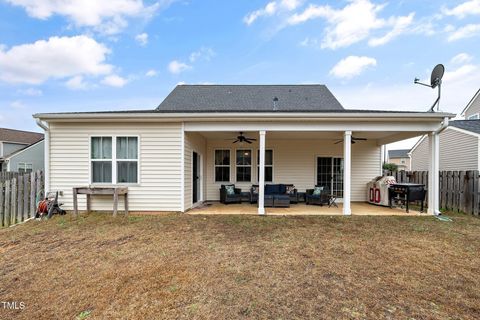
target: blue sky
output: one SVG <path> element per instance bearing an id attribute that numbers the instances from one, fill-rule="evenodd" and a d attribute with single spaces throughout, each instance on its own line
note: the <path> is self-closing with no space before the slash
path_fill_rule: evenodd
<path id="1" fill-rule="evenodd" d="M 163 0 L 158 1 L 116 0 L 103 1 L 87 0 L 56 1 L 52 0 L 0 0 L 0 126 L 29 130 L 38 130 L 30 114 L 41 112 L 137 109 L 155 108 L 177 83 L 254 84 L 288 84 L 319 83 L 326 84 L 345 107 L 399 110 L 426 110 L 434 100 L 436 92 L 427 88 L 413 85 L 415 75 L 425 80 L 436 63 L 444 63 L 447 70 L 444 82 L 443 111 L 460 112 L 480 86 L 480 0 L 456 1 L 391 1 L 363 0 L 349 1 L 283 0 L 227 1 L 195 0 L 185 1 Z"/>

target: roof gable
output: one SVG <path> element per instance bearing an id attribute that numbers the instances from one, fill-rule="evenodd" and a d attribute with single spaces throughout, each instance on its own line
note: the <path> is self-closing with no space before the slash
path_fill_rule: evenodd
<path id="1" fill-rule="evenodd" d="M 335 97 L 326 86 L 322 85 L 179 85 L 173 90 L 161 104 L 157 107 L 156 112 L 286 112 L 317 111 L 339 111 L 344 109 Z"/>
<path id="2" fill-rule="evenodd" d="M 477 99 L 480 99 L 480 89 L 479 89 L 472 98 L 467 105 L 463 110 L 461 113 L 462 116 L 466 116 L 465 115 L 467 111 L 474 103 Z"/>

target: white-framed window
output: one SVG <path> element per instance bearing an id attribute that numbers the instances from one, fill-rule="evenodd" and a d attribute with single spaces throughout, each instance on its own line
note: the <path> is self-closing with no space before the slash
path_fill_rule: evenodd
<path id="1" fill-rule="evenodd" d="M 479 118 L 479 113 L 475 113 L 477 114 L 470 115 L 467 119 L 468 120 L 478 120 Z"/>
<path id="2" fill-rule="evenodd" d="M 230 150 L 228 149 L 219 149 L 214 151 L 214 164 L 215 178 L 215 182 L 229 182 L 230 180 Z"/>
<path id="3" fill-rule="evenodd" d="M 118 183 L 122 184 L 129 183 L 138 183 L 138 170 L 139 172 L 138 155 L 139 151 L 138 142 L 139 138 L 135 136 L 96 136 L 91 138 L 91 183 L 107 184 Z"/>
<path id="4" fill-rule="evenodd" d="M 265 151 L 265 181 L 268 182 L 273 182 L 273 150 L 269 149 L 268 149 L 266 150 Z M 260 166 L 259 150 L 257 150 L 257 181 L 258 181 L 260 177 L 259 172 L 259 164 Z"/>
<path id="5" fill-rule="evenodd" d="M 33 164 L 31 163 L 18 163 L 17 167 L 17 171 L 20 173 L 28 173 L 33 171 Z"/>
<path id="6" fill-rule="evenodd" d="M 252 150 L 248 149 L 236 149 L 236 182 L 251 182 L 252 170 Z"/>

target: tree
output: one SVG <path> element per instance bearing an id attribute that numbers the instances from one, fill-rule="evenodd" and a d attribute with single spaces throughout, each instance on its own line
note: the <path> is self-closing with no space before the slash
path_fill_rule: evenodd
<path id="1" fill-rule="evenodd" d="M 392 171 L 397 171 L 398 169 L 398 165 L 394 163 L 384 163 L 383 165 L 383 169 L 386 170 L 390 171 L 394 172 Z"/>

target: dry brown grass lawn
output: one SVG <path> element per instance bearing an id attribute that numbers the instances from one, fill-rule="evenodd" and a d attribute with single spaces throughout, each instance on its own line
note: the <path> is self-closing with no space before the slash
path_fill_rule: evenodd
<path id="1" fill-rule="evenodd" d="M 98 214 L 91 214 L 75 219 L 69 216 L 55 218 L 47 222 L 30 222 L 17 227 L 0 230 L 0 301 L 25 301 L 26 309 L 19 311 L 0 310 L 0 319 L 73 319 L 82 317 L 96 319 L 176 319 L 180 318 L 211 319 L 265 318 L 284 319 L 301 318 L 330 319 L 480 319 L 480 219 L 456 214 L 452 223 L 440 222 L 431 217 L 291 217 L 163 215 L 159 216 L 119 218 Z"/>

